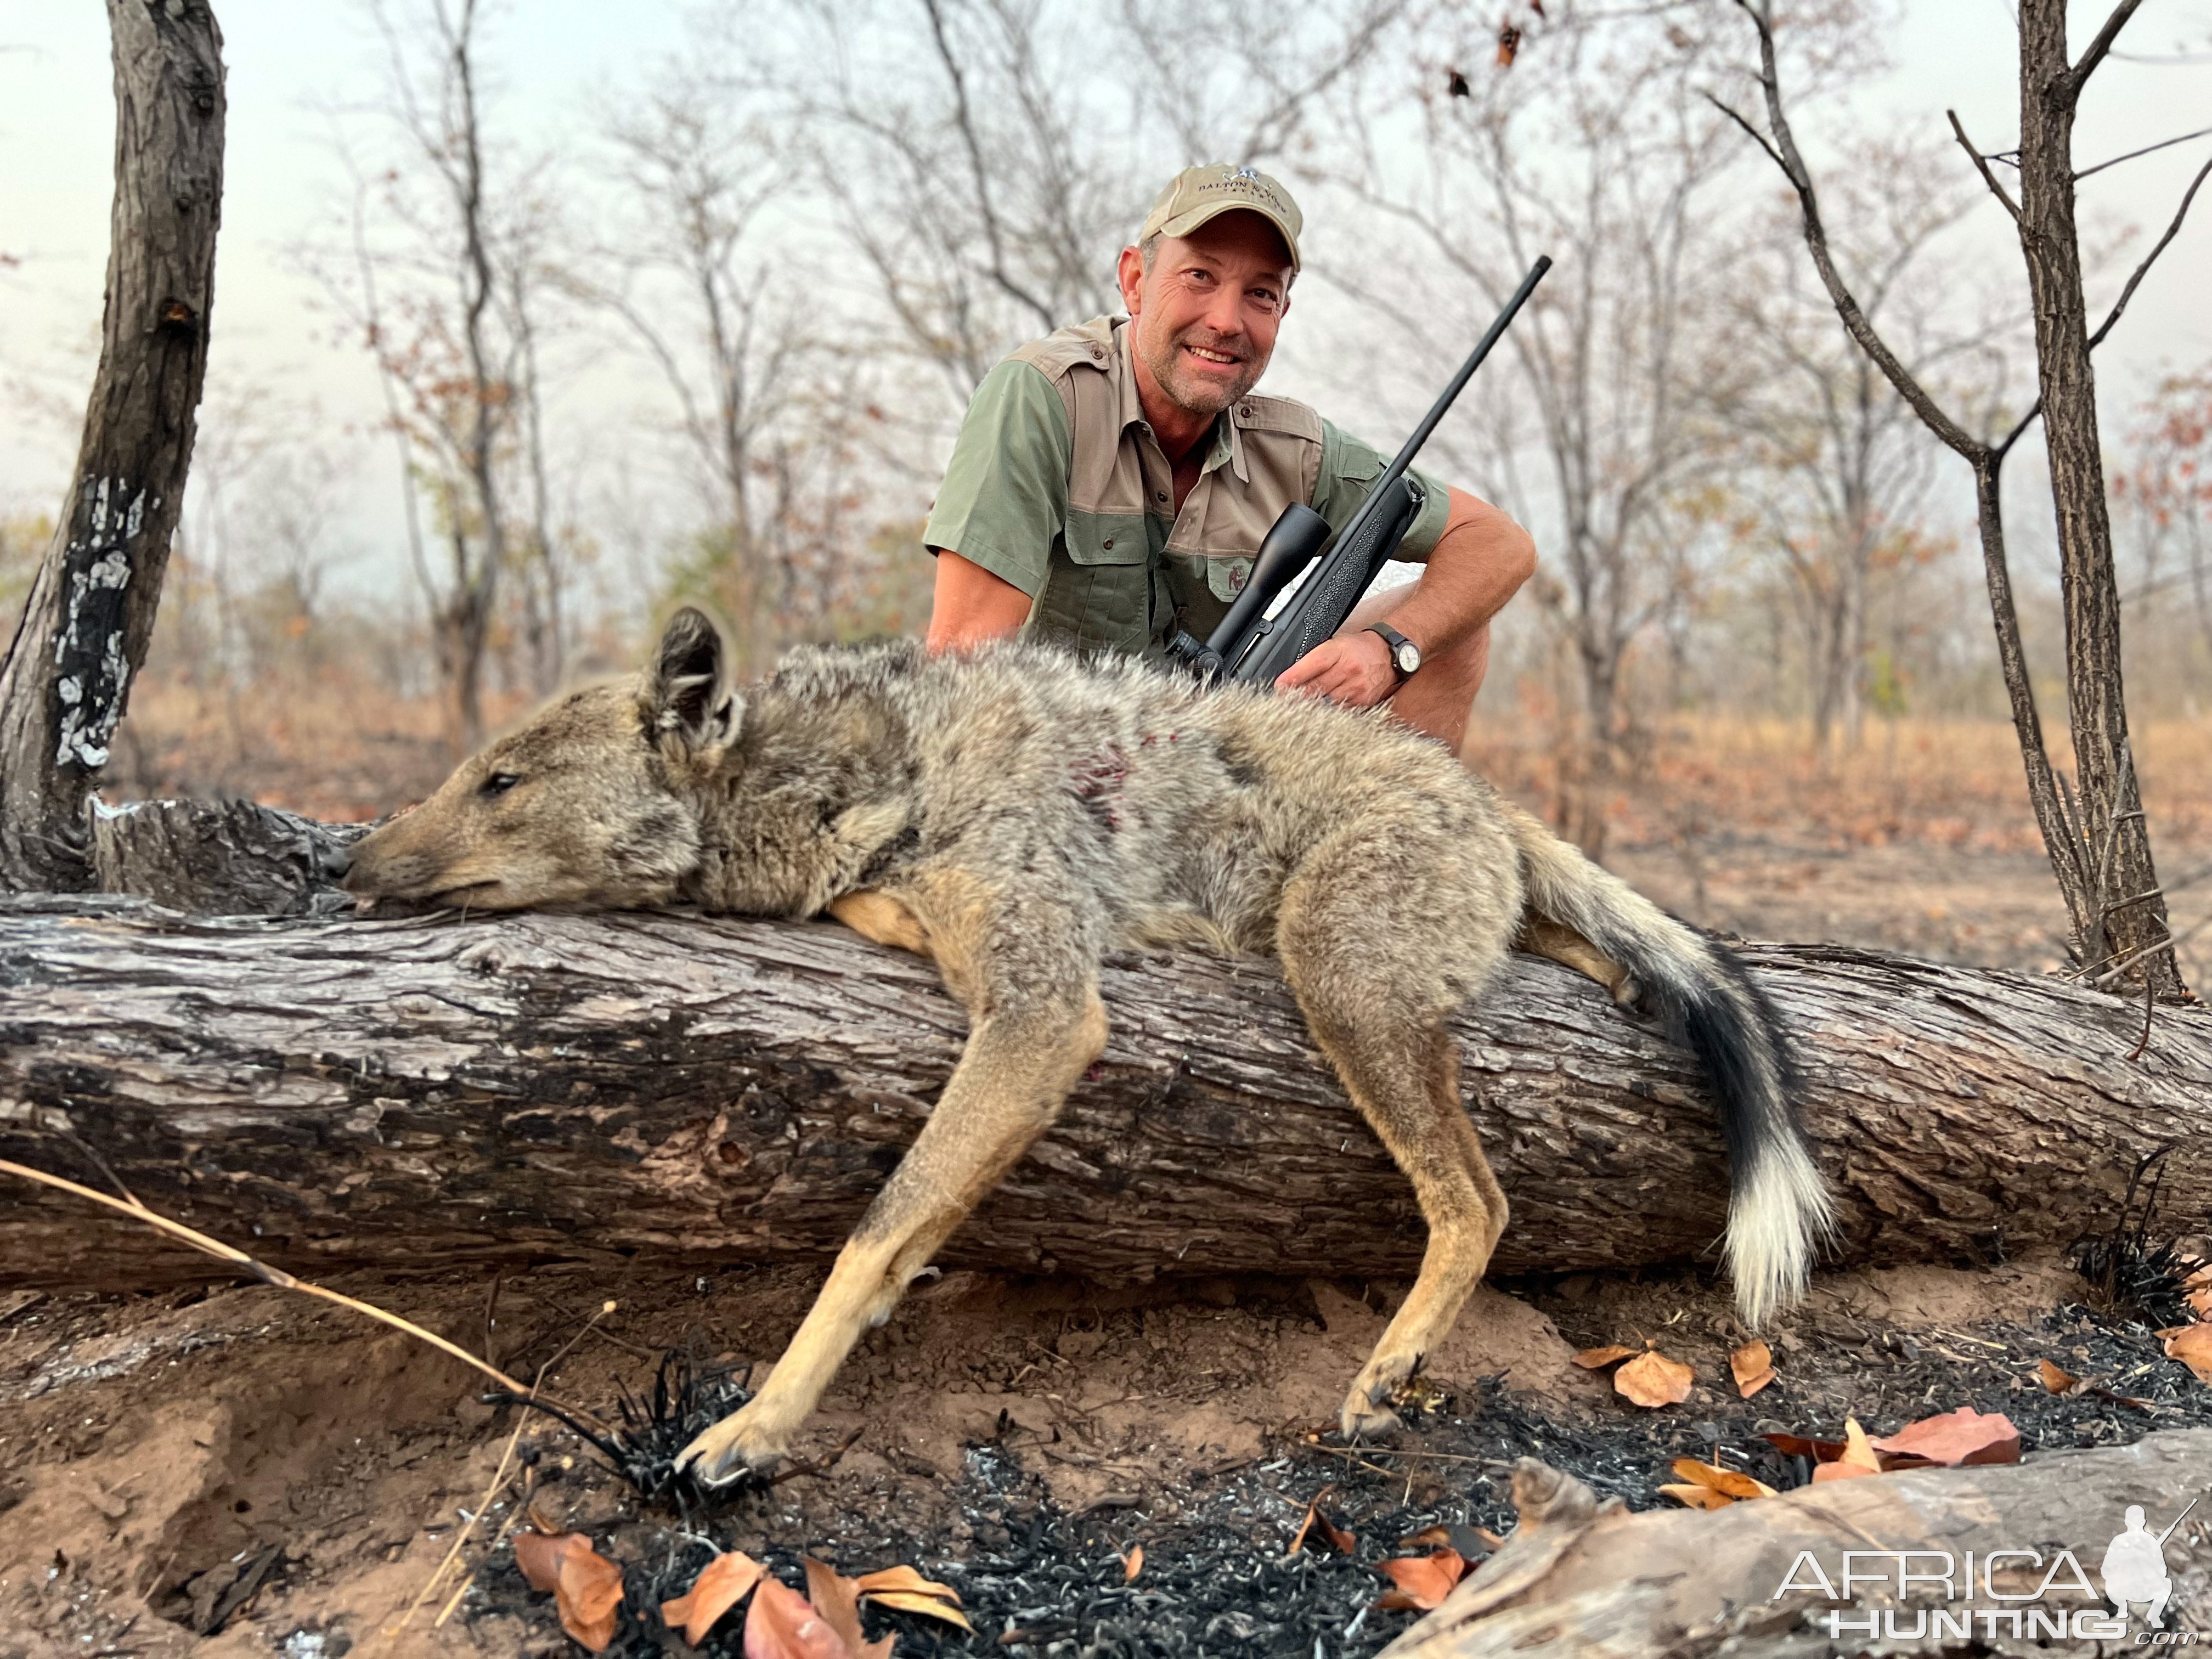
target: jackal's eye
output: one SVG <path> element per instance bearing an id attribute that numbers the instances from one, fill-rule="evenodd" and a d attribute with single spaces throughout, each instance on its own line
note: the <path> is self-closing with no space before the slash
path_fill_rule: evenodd
<path id="1" fill-rule="evenodd" d="M 502 772 L 489 775 L 480 786 L 479 793 L 486 797 L 495 797 L 503 794 L 520 781 L 519 775 Z"/>

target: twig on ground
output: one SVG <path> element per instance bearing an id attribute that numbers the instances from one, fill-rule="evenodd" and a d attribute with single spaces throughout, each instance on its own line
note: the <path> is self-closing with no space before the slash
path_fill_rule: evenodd
<path id="1" fill-rule="evenodd" d="M 11 1174 L 80 1197 L 131 1217 L 185 1242 L 203 1253 L 228 1262 L 264 1283 L 329 1301 L 398 1329 L 434 1346 L 518 1393 L 526 1392 L 520 1383 L 459 1346 L 386 1310 L 304 1280 L 261 1261 L 242 1251 L 155 1212 L 135 1200 L 126 1202 L 66 1179 L 0 1158 L 0 1173 Z"/>

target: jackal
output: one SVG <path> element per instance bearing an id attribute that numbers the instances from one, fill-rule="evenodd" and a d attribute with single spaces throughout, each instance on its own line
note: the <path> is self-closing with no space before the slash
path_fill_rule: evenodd
<path id="1" fill-rule="evenodd" d="M 820 1295 L 758 1396 L 688 1446 L 682 1459 L 708 1483 L 773 1466 L 865 1328 L 884 1321 L 949 1234 L 1049 1124 L 1107 1038 L 1099 963 L 1112 947 L 1182 941 L 1278 957 L 1316 1042 L 1413 1185 L 1430 1232 L 1417 1281 L 1349 1389 L 1340 1422 L 1352 1436 L 1389 1427 L 1391 1395 L 1439 1343 L 1485 1270 L 1509 1211 L 1461 1102 L 1452 1011 L 1482 992 L 1516 943 L 1575 966 L 1657 1011 L 1711 1073 L 1733 1171 L 1725 1256 L 1748 1322 L 1799 1296 L 1832 1212 L 1796 1118 L 1789 1048 L 1771 1006 L 1728 951 L 1661 911 L 1468 773 L 1446 749 L 1368 712 L 1240 688 L 1208 689 L 1128 659 L 1088 659 L 1017 643 L 934 659 L 910 643 L 793 650 L 764 684 L 736 689 L 714 624 L 688 609 L 673 617 L 642 678 L 570 691 L 462 765 L 425 804 L 360 842 L 344 884 L 365 908 L 386 896 L 483 908 L 639 907 L 684 899 L 711 911 L 842 921 L 877 940 L 929 955 L 972 1019 L 963 1054 L 927 1122 L 845 1245 Z"/>

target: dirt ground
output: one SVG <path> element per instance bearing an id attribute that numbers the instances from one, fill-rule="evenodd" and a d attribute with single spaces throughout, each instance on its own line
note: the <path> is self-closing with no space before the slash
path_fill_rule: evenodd
<path id="1" fill-rule="evenodd" d="M 1540 1455 L 1639 1508 L 1655 1504 L 1671 1457 L 1714 1457 L 1786 1486 L 1805 1476 L 1759 1435 L 1838 1435 L 1850 1412 L 1876 1434 L 1963 1404 L 2009 1414 L 2029 1448 L 2106 1443 L 2212 1419 L 2212 1389 L 2162 1356 L 2142 1310 L 2106 1307 L 2062 1262 L 1834 1273 L 1772 1334 L 1780 1381 L 1747 1402 L 1727 1382 L 1726 1352 L 1741 1334 L 1706 1274 L 1580 1275 L 1485 1286 L 1429 1372 L 1437 1392 L 1393 1444 L 1346 1449 L 1321 1432 L 1403 1285 L 1214 1279 L 1121 1293 L 1075 1282 L 952 1275 L 923 1287 L 846 1367 L 799 1453 L 829 1468 L 715 1503 L 641 1499 L 559 1424 L 479 1401 L 483 1379 L 457 1362 L 337 1310 L 270 1288 L 0 1298 L 0 1658 L 579 1652 L 498 1541 L 531 1504 L 545 1522 L 584 1529 L 628 1574 L 618 1652 L 664 1650 L 635 1610 L 680 1590 L 714 1548 L 744 1548 L 796 1584 L 809 1554 L 852 1573 L 905 1561 L 962 1590 L 973 1636 L 904 1613 L 870 1613 L 906 1654 L 1369 1656 L 1410 1621 L 1370 1606 L 1386 1584 L 1372 1565 L 1423 1526 L 1504 1527 L 1510 1461 Z M 1680 914 L 1749 937 L 1837 939 L 2038 972 L 2059 965 L 2063 924 L 2002 731 L 1910 729 L 1841 770 L 1773 734 L 1740 726 L 1679 732 L 1621 802 L 1607 862 Z M 394 1308 L 595 1413 L 646 1391 L 671 1348 L 758 1380 L 804 1311 L 819 1273 L 790 1267 L 701 1274 L 677 1261 L 405 1279 L 354 1276 L 337 1286 Z M 2185 874 L 2212 858 L 2212 730 L 2146 732 L 2146 778 L 2166 869 Z M 1688 1402 L 1650 1413 L 1571 1362 L 1577 1349 L 1649 1340 L 1698 1372 Z M 1358 1539 L 1352 1553 L 1285 1550 L 1315 1495 Z M 1542 757 L 1494 738 L 1485 764 L 1525 799 L 1543 797 Z M 263 798 L 328 811 L 310 781 L 246 780 Z M 2054 1397 L 2036 1379 L 2047 1358 L 2109 1390 Z M 2176 928 L 2212 914 L 2212 881 L 2177 887 Z M 2199 934 L 2189 972 L 2212 969 Z"/>

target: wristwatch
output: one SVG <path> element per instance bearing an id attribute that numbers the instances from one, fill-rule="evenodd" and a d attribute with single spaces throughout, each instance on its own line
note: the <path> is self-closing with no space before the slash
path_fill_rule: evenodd
<path id="1" fill-rule="evenodd" d="M 1380 635 L 1389 647 L 1391 662 L 1400 685 L 1419 669 L 1421 663 L 1421 653 L 1419 647 L 1408 638 L 1385 623 L 1376 623 L 1366 629 Z"/>

